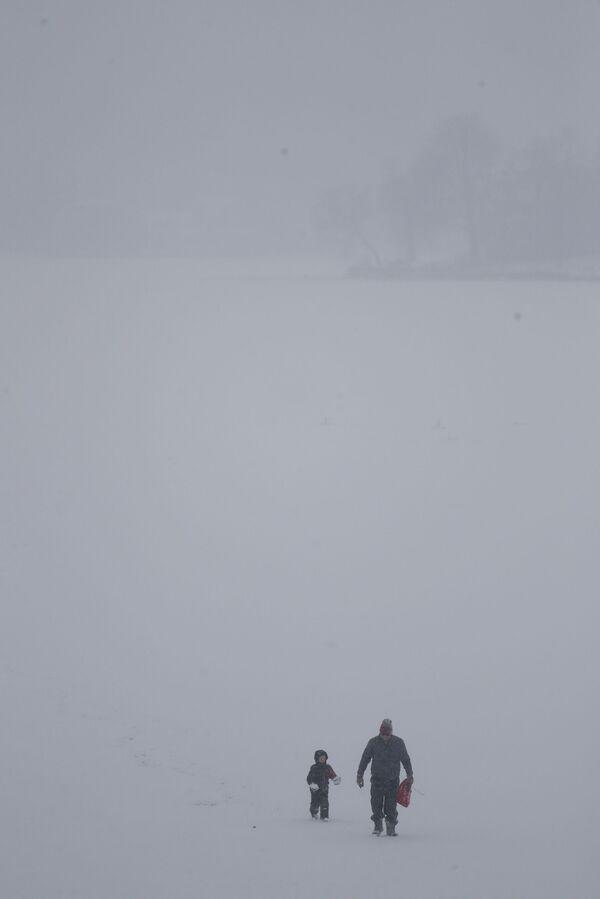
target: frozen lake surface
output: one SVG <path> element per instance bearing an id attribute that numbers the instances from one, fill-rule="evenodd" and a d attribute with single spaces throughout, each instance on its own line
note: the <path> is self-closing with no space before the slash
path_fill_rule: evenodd
<path id="1" fill-rule="evenodd" d="M 292 899 L 400 894 L 415 899 L 595 899 L 599 892 L 596 853 L 598 826 L 598 626 L 600 306 L 595 285 L 539 283 L 376 283 L 314 278 L 217 277 L 203 265 L 183 262 L 22 262 L 0 264 L 1 583 L 0 626 L 1 789 L 0 894 L 9 899 L 181 899 L 202 896 Z M 399 839 L 370 837 L 368 789 L 357 789 L 354 777 L 362 749 L 388 715 L 412 756 L 417 792 L 409 809 L 399 809 Z M 343 784 L 330 790 L 332 821 L 326 825 L 309 820 L 306 778 L 315 748 L 325 748 Z"/>

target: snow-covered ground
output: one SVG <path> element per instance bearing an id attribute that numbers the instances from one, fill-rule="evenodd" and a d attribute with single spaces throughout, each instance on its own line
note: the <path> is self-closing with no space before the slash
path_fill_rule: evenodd
<path id="1" fill-rule="evenodd" d="M 595 285 L 365 282 L 208 277 L 202 266 L 184 262 L 13 262 L 0 263 L 1 542 L 0 667 L 0 894 L 3 899 L 192 899 L 402 896 L 412 899 L 588 899 L 598 896 L 598 627 L 600 306 Z M 399 839 L 370 837 L 368 788 L 359 792 L 354 780 L 359 755 L 385 715 L 392 718 L 413 759 L 417 792 L 409 809 L 399 809 Z M 315 749 L 322 746 L 343 782 L 331 790 L 331 823 L 311 822 L 305 777 Z"/>

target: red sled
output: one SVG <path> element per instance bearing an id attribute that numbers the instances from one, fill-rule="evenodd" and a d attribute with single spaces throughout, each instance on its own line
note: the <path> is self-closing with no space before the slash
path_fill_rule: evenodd
<path id="1" fill-rule="evenodd" d="M 407 778 L 398 786 L 397 797 L 397 802 L 404 807 L 408 807 L 410 803 L 411 793 L 412 787 Z"/>

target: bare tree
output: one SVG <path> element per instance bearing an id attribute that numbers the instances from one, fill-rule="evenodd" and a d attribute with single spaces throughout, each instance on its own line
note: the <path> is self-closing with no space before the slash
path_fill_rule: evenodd
<path id="1" fill-rule="evenodd" d="M 339 185 L 327 191 L 316 208 L 316 218 L 318 225 L 324 229 L 334 233 L 341 238 L 347 250 L 352 250 L 358 247 L 366 251 L 371 264 L 378 269 L 382 269 L 382 260 L 372 241 L 367 235 L 368 226 L 373 209 L 369 190 L 349 183 L 348 185 Z"/>
<path id="2" fill-rule="evenodd" d="M 481 261 L 480 231 L 480 212 L 484 197 L 490 186 L 498 153 L 498 144 L 494 135 L 480 119 L 474 116 L 457 116 L 446 119 L 435 129 L 406 173 L 403 200 L 408 233 L 417 239 L 448 229 L 460 229 L 466 237 L 469 260 L 473 265 Z"/>
<path id="3" fill-rule="evenodd" d="M 580 159 L 569 141 L 556 137 L 533 141 L 520 155 L 510 160 L 497 180 L 492 203 L 486 217 L 484 231 L 491 256 L 502 261 L 552 261 L 560 265 L 564 260 L 598 251 L 600 226 L 600 167 Z"/>

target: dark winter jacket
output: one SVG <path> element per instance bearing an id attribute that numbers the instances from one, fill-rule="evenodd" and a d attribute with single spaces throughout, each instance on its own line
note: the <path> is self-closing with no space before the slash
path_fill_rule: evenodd
<path id="1" fill-rule="evenodd" d="M 361 777 L 370 762 L 371 764 L 371 778 L 375 780 L 388 781 L 399 780 L 401 764 L 405 768 L 408 776 L 412 776 L 412 765 L 404 741 L 393 734 L 387 743 L 379 735 L 369 740 L 360 760 L 357 772 Z"/>
<path id="2" fill-rule="evenodd" d="M 315 763 L 311 767 L 307 776 L 307 784 L 315 783 L 318 784 L 320 790 L 327 791 L 329 786 L 329 780 L 334 779 L 337 775 L 331 766 L 327 763 L 323 764 L 319 763 Z"/>

